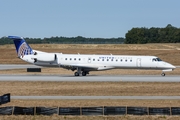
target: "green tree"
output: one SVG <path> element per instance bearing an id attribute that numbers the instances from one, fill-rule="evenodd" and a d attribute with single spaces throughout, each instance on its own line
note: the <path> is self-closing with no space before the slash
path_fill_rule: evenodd
<path id="1" fill-rule="evenodd" d="M 133 28 L 129 31 L 126 33 L 126 37 L 125 42 L 127 44 L 136 44 L 153 43 L 175 43 L 180 42 L 180 28 L 177 28 L 173 26 L 170 24 L 169 24 L 164 28 L 157 28 L 153 27 L 149 29 L 147 28 Z"/>

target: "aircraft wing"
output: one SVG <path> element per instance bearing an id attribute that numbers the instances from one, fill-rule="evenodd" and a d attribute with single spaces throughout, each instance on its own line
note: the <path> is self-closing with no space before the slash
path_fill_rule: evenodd
<path id="1" fill-rule="evenodd" d="M 80 68 L 84 70 L 85 71 L 91 71 L 102 70 L 106 70 L 114 68 L 115 67 L 102 65 L 93 64 L 95 65 L 90 64 L 92 65 L 86 64 L 60 64 L 60 67 L 67 69 L 76 70 L 78 68 Z"/>
<path id="2" fill-rule="evenodd" d="M 98 66 L 90 66 L 86 64 L 60 64 L 60 67 L 64 68 L 70 70 L 68 69 L 75 70 L 78 68 L 80 68 L 86 71 L 91 71 L 99 69 L 98 68 Z"/>

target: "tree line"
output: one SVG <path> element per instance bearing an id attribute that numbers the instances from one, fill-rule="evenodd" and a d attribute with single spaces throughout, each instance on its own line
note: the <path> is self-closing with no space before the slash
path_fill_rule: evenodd
<path id="1" fill-rule="evenodd" d="M 87 38 L 80 36 L 76 36 L 78 37 L 59 37 L 43 38 L 44 39 L 38 38 L 23 38 L 30 44 L 120 44 L 124 43 L 125 39 L 121 37 L 117 38 Z M 13 41 L 6 37 L 2 37 L 1 39 L 0 37 L 0 45 L 9 44 L 13 44 Z"/>
<path id="2" fill-rule="evenodd" d="M 144 27 L 140 28 L 133 28 L 127 32 L 125 36 L 126 36 L 126 40 L 125 41 L 126 44 L 137 44 L 154 43 L 180 43 L 180 28 L 175 27 L 170 24 L 169 24 L 164 28 L 157 28 L 153 27 L 149 28 L 150 29 Z"/>

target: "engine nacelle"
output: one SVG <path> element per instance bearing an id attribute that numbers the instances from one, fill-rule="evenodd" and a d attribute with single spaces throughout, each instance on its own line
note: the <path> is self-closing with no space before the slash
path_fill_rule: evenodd
<path id="1" fill-rule="evenodd" d="M 34 57 L 33 55 L 34 63 L 38 61 L 41 62 L 52 62 L 56 61 L 57 57 L 57 55 L 52 53 L 38 53 L 34 55 Z"/>

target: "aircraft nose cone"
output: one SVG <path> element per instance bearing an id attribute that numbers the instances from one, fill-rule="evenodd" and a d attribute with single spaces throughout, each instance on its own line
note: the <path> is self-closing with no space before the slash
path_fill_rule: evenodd
<path id="1" fill-rule="evenodd" d="M 175 69 L 176 67 L 169 63 L 165 62 L 164 61 L 164 66 L 168 68 L 169 69 Z"/>
<path id="2" fill-rule="evenodd" d="M 170 67 L 168 68 L 175 69 L 176 67 L 170 64 L 168 66 Z"/>
<path id="3" fill-rule="evenodd" d="M 175 69 L 176 67 L 172 65 L 172 68 Z"/>

